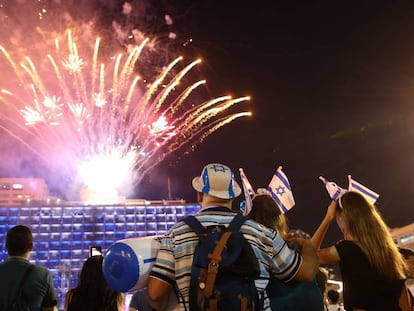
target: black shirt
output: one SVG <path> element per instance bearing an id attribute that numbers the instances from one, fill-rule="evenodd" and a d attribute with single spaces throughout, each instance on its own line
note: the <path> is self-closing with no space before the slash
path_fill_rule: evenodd
<path id="1" fill-rule="evenodd" d="M 346 310 L 350 311 L 354 308 L 358 308 L 365 309 L 369 311 L 399 311 L 398 300 L 405 280 L 388 280 L 377 274 L 372 268 L 367 257 L 360 247 L 352 241 L 343 240 L 336 243 L 336 248 L 340 257 L 339 263 L 344 287 L 343 292 L 344 306 Z"/>

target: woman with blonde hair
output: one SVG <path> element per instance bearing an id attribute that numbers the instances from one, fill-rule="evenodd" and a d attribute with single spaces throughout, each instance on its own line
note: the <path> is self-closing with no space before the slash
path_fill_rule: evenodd
<path id="1" fill-rule="evenodd" d="M 343 194 L 337 201 L 332 201 L 328 207 L 326 214 L 311 240 L 318 253 L 320 262 L 326 264 L 339 263 L 344 288 L 343 295 L 345 309 L 349 311 L 377 310 L 392 311 L 400 311 L 399 301 L 403 288 L 406 268 L 404 259 L 400 254 L 387 226 L 374 206 L 367 201 L 360 193 L 350 191 Z M 342 232 L 344 238 L 332 246 L 321 249 L 321 244 L 330 225 L 335 219 Z"/>

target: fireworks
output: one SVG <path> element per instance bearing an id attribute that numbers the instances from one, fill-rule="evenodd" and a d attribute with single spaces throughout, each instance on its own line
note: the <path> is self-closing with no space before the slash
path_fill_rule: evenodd
<path id="1" fill-rule="evenodd" d="M 109 58 L 101 57 L 99 50 L 101 43 L 98 37 L 90 51 L 83 46 L 81 54 L 70 30 L 62 40 L 55 39 L 55 47 L 45 55 L 44 60 L 39 66 L 28 56 L 18 63 L 4 47 L 0 46 L 0 51 L 10 70 L 10 80 L 0 92 L 2 108 L 0 114 L 0 128 L 18 140 L 33 152 L 62 172 L 75 172 L 92 192 L 115 191 L 126 181 L 138 183 L 147 172 L 171 153 L 185 147 L 192 148 L 221 127 L 240 117 L 248 116 L 251 112 L 228 113 L 229 109 L 240 102 L 248 101 L 249 97 L 233 98 L 224 96 L 208 100 L 199 104 L 194 104 L 194 92 L 201 86 L 205 84 L 204 80 L 188 83 L 190 71 L 202 61 L 198 59 L 185 65 L 182 57 L 178 57 L 166 66 L 150 84 L 138 75 L 141 56 L 149 40 L 144 40 L 127 54 L 120 54 Z"/>

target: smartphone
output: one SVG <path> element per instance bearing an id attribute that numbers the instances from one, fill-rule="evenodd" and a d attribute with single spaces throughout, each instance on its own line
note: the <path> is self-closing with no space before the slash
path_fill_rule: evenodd
<path id="1" fill-rule="evenodd" d="M 102 253 L 102 247 L 98 245 L 91 245 L 89 248 L 89 255 L 90 257 L 95 256 L 100 256 L 104 255 Z"/>

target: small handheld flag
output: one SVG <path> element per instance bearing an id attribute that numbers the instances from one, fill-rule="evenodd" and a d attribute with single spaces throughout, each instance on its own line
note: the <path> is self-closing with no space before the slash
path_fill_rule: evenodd
<path id="1" fill-rule="evenodd" d="M 327 181 L 324 177 L 320 176 L 319 178 L 324 184 L 326 189 L 332 200 L 337 201 L 340 196 L 346 192 L 347 192 L 347 190 L 342 188 L 335 183 L 333 182 Z"/>
<path id="2" fill-rule="evenodd" d="M 370 189 L 353 179 L 352 179 L 351 175 L 348 175 L 349 185 L 348 190 L 358 192 L 364 196 L 370 204 L 375 204 L 375 203 L 379 197 L 379 194 Z"/>
<path id="3" fill-rule="evenodd" d="M 243 186 L 245 186 L 247 193 L 251 196 L 252 196 L 256 193 L 255 192 L 252 186 L 246 176 L 243 169 L 241 168 L 239 168 L 240 175 L 242 182 Z"/>
<path id="4" fill-rule="evenodd" d="M 279 166 L 269 184 L 268 189 L 272 197 L 278 204 L 283 214 L 284 213 L 291 209 L 295 204 L 295 202 L 291 188 L 287 177 L 282 170 L 282 166 Z"/>
<path id="5" fill-rule="evenodd" d="M 244 193 L 245 197 L 245 202 L 244 204 L 240 206 L 241 213 L 246 216 L 250 213 L 252 206 L 252 198 L 255 194 L 254 190 L 246 176 L 243 169 L 239 168 L 240 175 L 242 183 Z"/>

